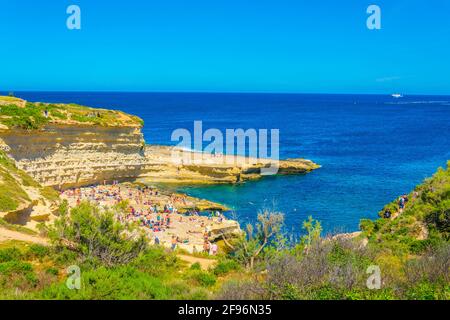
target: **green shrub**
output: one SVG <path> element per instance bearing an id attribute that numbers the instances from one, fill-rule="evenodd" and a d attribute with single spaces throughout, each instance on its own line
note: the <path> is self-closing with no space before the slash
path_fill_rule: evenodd
<path id="1" fill-rule="evenodd" d="M 36 285 L 38 281 L 34 272 L 31 264 L 29 263 L 15 260 L 11 260 L 11 261 L 0 263 L 0 288 L 14 288 L 31 289 Z"/>
<path id="2" fill-rule="evenodd" d="M 23 257 L 23 255 L 20 250 L 14 247 L 12 248 L 10 248 L 0 249 L 0 263 L 8 262 L 10 261 L 17 260 L 21 260 Z"/>
<path id="3" fill-rule="evenodd" d="M 210 273 L 198 270 L 193 270 L 192 272 L 188 273 L 188 279 L 190 279 L 194 281 L 201 286 L 208 287 L 215 285 L 216 281 L 217 280 L 215 275 Z"/>
<path id="4" fill-rule="evenodd" d="M 410 300 L 432 300 L 439 299 L 439 295 L 438 295 L 436 286 L 430 283 L 426 282 L 422 282 L 417 284 L 411 288 L 408 289 L 406 293 L 406 298 Z"/>
<path id="5" fill-rule="evenodd" d="M 25 273 L 32 272 L 33 270 L 32 265 L 29 263 L 24 262 L 15 260 L 11 260 L 6 262 L 0 263 L 0 274 L 5 275 L 9 275 L 13 273 Z"/>
<path id="6" fill-rule="evenodd" d="M 5 189 L 4 187 L 0 185 L 0 212 L 6 212 L 11 211 L 17 209 L 19 204 L 18 201 L 12 198 L 11 197 L 8 193 L 4 191 Z"/>
<path id="7" fill-rule="evenodd" d="M 68 119 L 67 115 L 57 110 L 51 110 L 50 113 L 50 115 L 54 117 L 62 120 L 66 120 Z"/>
<path id="8" fill-rule="evenodd" d="M 163 247 L 157 246 L 152 246 L 147 249 L 139 256 L 133 261 L 131 265 L 135 266 L 139 270 L 153 276 L 160 276 L 166 273 L 174 273 L 181 265 L 176 255 L 172 252 L 166 252 Z"/>
<path id="9" fill-rule="evenodd" d="M 329 284 L 320 287 L 313 290 L 311 290 L 311 294 L 310 299 L 319 300 L 338 300 L 343 299 L 343 295 L 341 291 L 334 287 Z"/>
<path id="10" fill-rule="evenodd" d="M 2 106 L 0 110 L 0 115 L 6 116 L 10 117 L 1 121 L 9 127 L 14 127 L 29 130 L 39 129 L 49 121 L 44 115 L 44 108 L 39 105 L 31 103 L 26 103 L 26 107 L 21 107 L 14 104 L 6 105 Z"/>
<path id="11" fill-rule="evenodd" d="M 416 254 L 421 254 L 432 248 L 435 248 L 439 246 L 442 242 L 442 240 L 435 238 L 427 238 L 429 239 L 420 240 L 412 239 L 409 244 L 409 249 L 411 253 Z"/>
<path id="12" fill-rule="evenodd" d="M 224 275 L 232 271 L 235 271 L 240 269 L 240 265 L 234 260 L 220 260 L 216 266 L 214 267 L 213 272 L 216 276 L 219 276 Z"/>
<path id="13" fill-rule="evenodd" d="M 371 237 L 371 236 L 375 230 L 375 222 L 369 219 L 362 219 L 359 226 L 361 230 L 365 233 L 367 237 Z"/>
<path id="14" fill-rule="evenodd" d="M 194 288 L 191 292 L 186 295 L 184 299 L 189 300 L 205 300 L 209 298 L 209 294 L 208 293 L 205 289 L 201 288 Z"/>
<path id="15" fill-rule="evenodd" d="M 199 262 L 195 262 L 197 263 L 193 263 L 190 267 L 191 270 L 201 270 L 201 266 Z"/>
<path id="16" fill-rule="evenodd" d="M 59 273 L 58 269 L 53 267 L 50 267 L 48 268 L 44 271 L 48 274 L 55 276 L 57 276 Z"/>
<path id="17" fill-rule="evenodd" d="M 74 208 L 70 211 L 70 216 L 63 215 L 55 221 L 54 226 L 48 233 L 54 243 L 58 246 L 65 246 L 65 243 L 71 243 L 75 244 L 79 257 L 83 260 L 99 261 L 103 265 L 110 266 L 129 263 L 146 249 L 148 244 L 147 240 L 141 231 L 135 227 L 131 226 L 126 226 L 116 220 L 113 212 L 101 209 L 87 202 L 83 202 L 78 206 Z"/>
<path id="18" fill-rule="evenodd" d="M 52 257 L 57 264 L 64 265 L 69 265 L 74 263 L 77 261 L 78 255 L 77 253 L 64 247 L 58 247 L 60 248 L 55 248 L 55 252 L 52 256 Z"/>
<path id="19" fill-rule="evenodd" d="M 50 252 L 50 250 L 48 247 L 36 244 L 32 244 L 28 249 L 27 255 L 31 258 L 43 259 L 45 257 L 49 256 Z"/>
<path id="20" fill-rule="evenodd" d="M 207 294 L 199 288 L 193 287 L 187 283 L 179 280 L 166 283 L 163 276 L 164 272 L 157 277 L 143 272 L 132 266 L 120 266 L 111 268 L 101 267 L 87 270 L 81 266 L 81 286 L 80 290 L 71 290 L 66 287 L 65 283 L 60 283 L 54 284 L 43 290 L 42 295 L 45 299 L 68 299 L 97 300 L 122 300 L 175 299 L 202 299 L 206 298 Z"/>

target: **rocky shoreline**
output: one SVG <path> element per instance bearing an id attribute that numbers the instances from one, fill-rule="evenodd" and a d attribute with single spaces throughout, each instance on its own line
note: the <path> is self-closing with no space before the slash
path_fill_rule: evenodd
<path id="1" fill-rule="evenodd" d="M 276 165 L 278 166 L 278 174 L 284 175 L 291 174 L 305 174 L 321 167 L 309 160 L 301 159 L 294 159 L 275 161 L 270 159 L 266 159 L 229 155 L 216 156 L 216 155 L 184 150 L 178 150 L 171 146 L 151 145 L 146 145 L 145 150 L 145 164 L 143 169 L 137 180 L 145 183 L 147 182 L 171 184 L 230 184 L 241 183 L 247 181 L 260 179 L 264 177 L 263 169 Z M 189 161 L 182 164 L 175 161 L 172 156 L 175 149 L 180 153 L 180 157 Z"/>
<path id="2" fill-rule="evenodd" d="M 61 191 L 73 188 L 117 182 L 143 183 L 148 186 L 154 184 L 232 184 L 264 178 L 264 169 L 277 166 L 279 174 L 305 174 L 321 167 L 312 161 L 303 159 L 293 159 L 277 161 L 272 160 L 229 155 L 215 155 L 183 150 L 177 150 L 186 161 L 181 163 L 173 157 L 174 148 L 169 146 L 146 145 L 141 131 L 143 123 L 138 117 L 118 111 L 91 108 L 70 104 L 29 103 L 19 98 L 0 97 L 0 150 L 5 153 L 19 170 L 29 177 L 36 184 L 36 188 L 51 187 Z M 46 221 L 52 222 L 53 217 L 52 212 L 57 208 L 58 200 L 45 201 L 31 193 L 23 186 L 25 201 L 18 204 L 17 209 L 0 212 L 0 216 L 21 224 L 35 227 L 39 222 Z M 225 206 L 205 200 L 188 197 L 190 203 L 196 207 L 177 208 L 180 213 L 193 209 L 201 211 L 228 211 Z M 26 108 L 28 112 L 21 112 Z"/>

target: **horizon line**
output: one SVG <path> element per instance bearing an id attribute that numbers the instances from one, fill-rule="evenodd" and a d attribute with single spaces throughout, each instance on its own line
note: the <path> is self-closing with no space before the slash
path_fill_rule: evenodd
<path id="1" fill-rule="evenodd" d="M 290 95 L 366 95 L 389 96 L 398 92 L 384 93 L 360 93 L 342 92 L 338 93 L 332 92 L 288 92 L 278 91 L 274 92 L 266 91 L 176 91 L 172 91 L 134 90 L 130 91 L 124 90 L 4 90 L 6 91 L 0 90 L 0 92 L 11 93 L 82 93 L 152 93 L 159 94 L 157 93 L 174 94 L 245 94 Z M 437 93 L 402 93 L 403 96 L 450 96 L 450 93 L 441 94 Z"/>

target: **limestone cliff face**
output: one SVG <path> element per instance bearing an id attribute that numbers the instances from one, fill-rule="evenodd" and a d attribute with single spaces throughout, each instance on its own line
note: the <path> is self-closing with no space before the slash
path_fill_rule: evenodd
<path id="1" fill-rule="evenodd" d="M 0 131 L 0 145 L 15 160 L 18 167 L 26 172 L 42 185 L 65 188 L 115 180 L 133 180 L 137 178 L 143 182 L 203 184 L 235 183 L 262 178 L 261 169 L 270 165 L 271 161 L 267 159 L 257 159 L 234 156 L 217 157 L 201 153 L 200 161 L 195 160 L 199 153 L 183 151 L 192 161 L 181 163 L 174 161 L 171 146 L 145 146 L 140 127 L 107 127 L 91 125 L 72 125 L 50 124 L 39 130 L 28 131 L 16 129 Z M 279 174 L 296 174 L 307 173 L 319 167 L 311 161 L 302 159 L 279 161 Z"/>
<path id="2" fill-rule="evenodd" d="M 141 131 L 143 121 L 137 117 L 119 111 L 103 109 L 95 109 L 74 104 L 60 104 L 34 103 L 11 97 L 0 97 L 0 148 L 15 160 L 18 168 L 23 170 L 42 185 L 65 188 L 73 186 L 80 186 L 112 180 L 132 180 L 140 177 L 146 182 L 183 183 L 234 183 L 261 178 L 265 170 L 273 165 L 272 160 L 230 156 L 217 157 L 212 155 L 183 151 L 183 158 L 190 158 L 187 162 L 178 162 L 173 156 L 173 149 L 165 146 L 146 146 Z M 306 173 L 319 167 L 311 161 L 302 159 L 294 159 L 277 163 L 279 174 L 291 174 Z"/>
<path id="3" fill-rule="evenodd" d="M 144 141 L 140 129 L 135 127 L 107 127 L 88 125 L 83 126 L 77 125 L 47 125 L 43 129 L 31 131 L 17 130 L 11 130 L 0 132 L 0 137 L 6 150 L 15 160 L 18 167 L 26 172 L 43 185 L 64 187 L 90 184 L 106 180 L 134 178 L 140 174 L 144 160 L 145 160 L 143 151 Z"/>

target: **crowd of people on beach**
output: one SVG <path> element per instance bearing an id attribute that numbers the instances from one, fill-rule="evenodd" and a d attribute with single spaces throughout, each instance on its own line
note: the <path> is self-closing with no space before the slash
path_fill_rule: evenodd
<path id="1" fill-rule="evenodd" d="M 82 188 L 73 188 L 60 192 L 63 198 L 70 199 L 73 205 L 79 205 L 83 201 L 93 202 L 103 207 L 112 207 L 127 200 L 127 207 L 126 212 L 116 213 L 116 219 L 124 224 L 136 224 L 148 231 L 151 236 L 155 245 L 170 242 L 170 246 L 174 251 L 180 244 L 191 245 L 194 253 L 199 251 L 200 244 L 191 240 L 199 239 L 203 241 L 202 251 L 211 255 L 217 254 L 218 248 L 216 244 L 209 241 L 211 234 L 211 229 L 214 224 L 221 224 L 225 219 L 222 213 L 210 211 L 207 216 L 201 215 L 194 208 L 181 213 L 177 208 L 191 205 L 186 196 L 178 194 L 161 194 L 158 189 L 146 186 L 120 184 L 117 180 L 110 184 L 105 183 L 101 185 L 94 185 Z"/>

